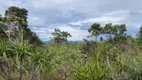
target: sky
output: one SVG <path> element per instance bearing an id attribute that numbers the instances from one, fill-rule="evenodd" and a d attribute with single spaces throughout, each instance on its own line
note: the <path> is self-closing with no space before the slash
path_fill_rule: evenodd
<path id="1" fill-rule="evenodd" d="M 135 37 L 135 36 L 139 30 L 139 29 L 142 24 L 142 4 L 141 6 L 142 0 L 0 0 L 0 14 L 4 15 L 5 11 L 8 7 L 12 6 L 16 6 L 21 8 L 25 8 L 29 11 L 28 14 L 28 21 L 29 27 L 32 31 L 36 32 L 40 39 L 44 41 L 50 40 L 51 34 L 54 30 L 56 28 L 60 29 L 61 31 L 65 31 L 69 32 L 72 36 L 72 37 L 68 39 L 71 41 L 80 41 L 84 38 L 89 35 L 88 30 L 89 29 L 91 24 L 96 23 L 100 23 L 102 27 L 103 26 L 108 23 L 119 24 L 126 24 L 127 28 L 127 33 L 132 36 Z"/>

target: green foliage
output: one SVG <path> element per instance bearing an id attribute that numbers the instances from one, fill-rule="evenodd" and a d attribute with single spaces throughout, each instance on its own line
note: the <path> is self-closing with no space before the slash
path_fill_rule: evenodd
<path id="1" fill-rule="evenodd" d="M 9 10 L 6 10 L 5 15 L 7 18 L 11 18 L 9 17 L 13 18 L 11 17 L 16 16 L 22 19 L 26 22 L 27 22 L 27 18 L 28 12 L 26 9 L 13 6 L 12 6 L 7 9 Z"/>
<path id="2" fill-rule="evenodd" d="M 8 8 L 9 9 L 5 11 L 5 17 L 2 18 L 2 16 L 0 20 L 1 20 L 0 23 L 0 34 L 5 37 L 11 37 L 15 38 L 16 36 L 14 35 L 17 35 L 17 31 L 19 35 L 19 32 L 22 32 L 23 38 L 25 40 L 29 40 L 30 42 L 31 43 L 36 44 L 34 43 L 42 44 L 42 42 L 38 37 L 36 34 L 37 33 L 32 32 L 28 27 L 27 16 L 28 18 L 28 11 L 26 9 L 13 6 L 12 6 Z"/>
<path id="3" fill-rule="evenodd" d="M 91 36 L 96 36 L 96 40 L 97 42 L 97 38 L 100 34 L 102 29 L 99 23 L 96 23 L 92 24 L 90 28 L 88 30 L 89 33 L 91 33 Z"/>
<path id="4" fill-rule="evenodd" d="M 97 42 L 93 41 L 89 41 L 85 39 L 84 38 L 84 42 L 81 48 L 81 53 L 86 54 L 91 54 L 93 50 L 97 47 Z"/>
<path id="5" fill-rule="evenodd" d="M 109 80 L 109 74 L 110 76 L 109 71 L 109 65 L 106 63 L 101 62 L 96 59 L 95 60 L 91 59 L 88 59 L 90 60 L 85 63 L 87 64 L 78 64 L 80 65 L 76 66 L 74 76 L 75 74 L 75 80 Z M 98 55 L 97 58 L 99 57 Z"/>
<path id="6" fill-rule="evenodd" d="M 108 25 L 107 23 L 103 29 L 103 33 L 106 34 L 112 34 L 112 23 L 108 23 Z"/>
<path id="7" fill-rule="evenodd" d="M 93 24 L 92 24 L 90 28 L 88 30 L 91 34 L 91 36 L 95 36 L 96 37 L 96 41 L 97 41 L 97 37 L 101 35 L 104 35 L 102 36 L 106 37 L 107 40 L 111 42 L 121 41 L 125 39 L 122 39 L 125 37 L 122 38 L 123 35 L 124 37 L 126 30 L 127 32 L 126 27 L 126 25 L 124 24 L 111 25 L 113 24 L 111 23 L 106 24 L 104 27 L 101 27 L 99 23 L 95 23 Z M 100 40 L 103 41 L 103 37 L 101 37 Z M 117 41 L 116 39 L 117 37 Z"/>
<path id="8" fill-rule="evenodd" d="M 56 30 L 52 33 L 53 37 L 54 38 L 52 38 L 54 42 L 59 44 L 65 42 L 66 42 L 68 37 L 71 37 L 70 33 L 62 31 L 64 32 L 62 32 L 58 29 L 54 29 Z"/>
<path id="9" fill-rule="evenodd" d="M 0 37 L 2 38 L 6 38 L 7 37 L 5 33 L 5 32 L 7 29 L 8 28 L 6 22 L 5 24 L 4 19 L 0 14 Z"/>
<path id="10" fill-rule="evenodd" d="M 141 25 L 140 30 L 137 36 L 138 43 L 140 43 L 141 45 L 142 41 L 142 27 Z"/>
<path id="11" fill-rule="evenodd" d="M 3 23 L 0 22 L 0 37 L 3 38 L 7 37 L 5 32 L 7 29 L 7 25 Z"/>

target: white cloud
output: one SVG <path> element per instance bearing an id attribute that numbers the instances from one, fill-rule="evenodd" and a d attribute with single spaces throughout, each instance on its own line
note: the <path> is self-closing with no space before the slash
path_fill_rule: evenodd
<path id="1" fill-rule="evenodd" d="M 87 30 L 83 30 L 77 27 L 76 28 L 74 27 L 69 26 L 65 25 L 61 26 L 56 28 L 58 28 L 62 31 L 66 31 L 70 33 L 72 36 L 73 37 L 69 38 L 69 40 L 74 41 L 79 41 L 84 39 L 82 38 L 87 38 L 85 37 L 89 35 L 89 34 Z"/>
<path id="2" fill-rule="evenodd" d="M 49 28 L 33 28 L 32 31 L 36 32 L 39 36 L 40 38 L 45 40 L 49 40 L 50 37 L 52 37 L 51 33 L 54 32 L 54 29 L 57 28 L 61 30 L 61 31 L 65 31 L 70 33 L 70 34 L 73 36 L 68 39 L 71 41 L 80 41 L 84 39 L 82 38 L 87 38 L 85 37 L 89 35 L 89 34 L 87 30 L 83 30 L 79 28 L 72 27 L 67 25 L 63 25 L 54 27 L 53 26 Z"/>
<path id="3" fill-rule="evenodd" d="M 30 16 L 28 20 L 29 21 L 29 25 L 30 25 L 43 26 L 45 24 L 45 20 L 37 16 L 38 17 L 34 16 Z"/>
<path id="4" fill-rule="evenodd" d="M 74 25 L 82 25 L 86 23 L 96 23 L 94 22 L 103 23 L 116 23 L 114 24 L 121 22 L 119 21 L 123 20 L 128 17 L 129 11 L 128 10 L 125 10 L 121 11 L 115 11 L 107 13 L 100 17 L 92 18 L 81 21 L 73 22 L 69 24 Z"/>
<path id="5" fill-rule="evenodd" d="M 74 22 L 68 23 L 72 25 L 78 26 L 82 25 L 82 22 L 80 21 L 76 22 Z"/>

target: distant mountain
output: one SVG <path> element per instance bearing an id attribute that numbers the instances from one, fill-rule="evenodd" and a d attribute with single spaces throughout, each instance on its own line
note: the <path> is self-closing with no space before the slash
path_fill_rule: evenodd
<path id="1" fill-rule="evenodd" d="M 51 41 L 42 41 L 46 44 L 53 42 Z"/>
<path id="2" fill-rule="evenodd" d="M 70 41 L 68 42 L 75 43 L 80 43 L 84 41 Z M 53 42 L 51 41 L 42 41 L 47 44 Z"/>
<path id="3" fill-rule="evenodd" d="M 68 42 L 75 43 L 80 43 L 84 41 L 70 41 Z"/>

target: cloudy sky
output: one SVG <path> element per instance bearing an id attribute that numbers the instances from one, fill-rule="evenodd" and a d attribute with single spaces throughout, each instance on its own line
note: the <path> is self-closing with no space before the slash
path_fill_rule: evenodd
<path id="1" fill-rule="evenodd" d="M 51 34 L 54 30 L 56 28 L 60 29 L 62 31 L 68 31 L 72 36 L 73 37 L 68 39 L 74 41 L 79 41 L 89 35 L 88 31 L 87 30 L 90 26 L 93 23 L 97 22 L 101 24 L 103 27 L 105 23 L 122 24 L 126 24 L 127 28 L 127 33 L 133 36 L 138 32 L 139 28 L 142 23 L 142 4 L 141 6 L 142 0 L 0 0 L 0 14 L 4 14 L 5 10 L 10 6 L 17 6 L 22 8 L 26 8 L 29 12 L 28 19 L 30 29 L 38 34 L 41 40 L 42 39 L 44 41 L 49 40 L 49 37 L 51 37 Z"/>

